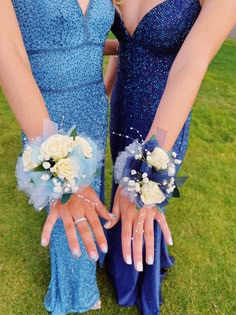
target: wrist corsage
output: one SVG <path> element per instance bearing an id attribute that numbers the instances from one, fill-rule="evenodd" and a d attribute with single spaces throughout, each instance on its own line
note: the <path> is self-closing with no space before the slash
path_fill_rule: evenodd
<path id="1" fill-rule="evenodd" d="M 171 151 L 167 152 L 160 147 L 156 138 L 153 136 L 149 141 L 140 143 L 136 140 L 125 148 L 125 151 L 121 152 L 116 161 L 114 169 L 115 181 L 119 184 L 123 186 L 123 193 L 128 196 L 130 200 L 136 203 L 137 210 L 145 206 L 151 207 L 155 206 L 160 211 L 168 203 L 168 199 L 172 196 L 179 197 L 179 192 L 176 183 L 176 165 L 181 164 L 181 160 L 177 159 L 177 154 Z M 182 182 L 186 180 L 186 178 L 182 178 Z"/>
<path id="2" fill-rule="evenodd" d="M 97 171 L 98 166 L 101 161 L 101 155 L 95 142 L 85 135 L 78 135 L 74 126 L 67 134 L 63 130 L 57 131 L 57 124 L 50 122 L 50 125 L 54 127 L 54 134 L 49 137 L 44 127 L 44 135 L 26 143 L 24 147 L 23 152 L 17 160 L 16 169 L 16 174 L 19 190 L 23 190 L 29 197 L 29 203 L 33 205 L 37 210 L 41 210 L 50 202 L 56 199 L 60 199 L 62 203 L 66 203 L 72 194 L 77 192 L 80 188 L 90 185 Z"/>

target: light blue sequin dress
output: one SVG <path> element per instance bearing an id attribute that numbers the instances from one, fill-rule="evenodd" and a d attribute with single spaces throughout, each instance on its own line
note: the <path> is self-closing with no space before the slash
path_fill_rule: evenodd
<path id="1" fill-rule="evenodd" d="M 42 93 L 52 120 L 60 124 L 64 116 L 63 128 L 67 130 L 75 123 L 79 132 L 84 132 L 92 138 L 99 141 L 100 145 L 105 148 L 107 129 L 107 101 L 102 76 L 103 48 L 106 37 L 114 18 L 114 8 L 111 0 L 90 0 L 85 17 L 83 14 L 77 0 L 13 0 L 13 3 L 31 65 L 34 76 Z M 62 221 L 58 220 L 53 230 L 51 241 L 51 280 L 45 300 L 45 308 L 54 315 L 59 315 L 69 313 L 80 313 L 89 310 L 99 299 L 99 294 L 96 282 L 96 264 L 90 261 L 81 240 L 82 257 L 78 259 L 74 258 L 70 252 Z M 97 178 L 93 184 L 96 192 L 102 194 L 102 178 Z M 32 107 L 35 102 L 32 98 Z"/>

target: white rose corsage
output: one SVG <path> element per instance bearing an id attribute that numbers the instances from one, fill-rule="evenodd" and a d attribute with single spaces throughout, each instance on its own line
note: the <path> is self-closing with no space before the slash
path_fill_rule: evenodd
<path id="1" fill-rule="evenodd" d="M 115 181 L 119 184 L 123 186 L 123 191 L 136 205 L 137 209 L 147 206 L 151 207 L 156 206 L 159 211 L 168 203 L 168 199 L 172 196 L 179 197 L 180 195 L 177 187 L 176 170 L 176 165 L 181 164 L 181 160 L 177 159 L 177 154 L 171 151 L 167 152 L 160 147 L 155 136 L 153 136 L 149 141 L 140 143 L 136 140 L 125 148 L 125 151 L 121 152 L 117 158 L 115 163 L 114 170 Z M 183 184 L 187 177 L 178 178 L 178 184 Z"/>
<path id="2" fill-rule="evenodd" d="M 57 131 L 57 124 L 50 122 L 46 123 L 54 126 L 54 134 L 49 136 L 44 127 L 44 135 L 26 143 L 22 153 L 17 160 L 16 169 L 16 174 L 19 190 L 23 190 L 29 197 L 29 203 L 33 205 L 37 210 L 42 210 L 51 200 L 60 199 L 62 203 L 66 203 L 72 194 L 78 191 L 82 187 L 90 185 L 101 163 L 102 157 L 95 142 L 85 135 L 78 135 L 75 127 L 71 128 L 67 134 L 63 130 Z"/>

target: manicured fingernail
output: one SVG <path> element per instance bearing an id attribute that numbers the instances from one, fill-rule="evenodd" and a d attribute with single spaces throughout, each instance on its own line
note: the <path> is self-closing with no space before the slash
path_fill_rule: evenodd
<path id="1" fill-rule="evenodd" d="M 170 237 L 168 241 L 168 244 L 171 246 L 173 246 L 173 241 L 171 237 Z"/>
<path id="2" fill-rule="evenodd" d="M 47 243 L 45 239 L 42 239 L 41 242 L 41 246 L 45 247 L 47 244 Z"/>
<path id="3" fill-rule="evenodd" d="M 97 253 L 92 251 L 92 253 L 91 251 L 89 255 L 91 260 L 95 262 L 96 261 L 98 260 L 98 256 Z"/>
<path id="4" fill-rule="evenodd" d="M 139 272 L 143 271 L 143 265 L 141 261 L 139 261 L 138 263 L 137 261 L 136 270 Z"/>
<path id="5" fill-rule="evenodd" d="M 115 215 L 111 213 L 109 213 L 109 214 L 112 219 L 116 219 L 117 218 L 116 215 Z"/>
<path id="6" fill-rule="evenodd" d="M 76 247 L 74 250 L 73 248 L 73 256 L 77 258 L 81 256 L 81 254 L 80 249 L 79 251 Z"/>
<path id="7" fill-rule="evenodd" d="M 130 255 L 127 255 L 126 258 L 126 262 L 128 265 L 132 265 L 132 259 Z"/>
<path id="8" fill-rule="evenodd" d="M 108 251 L 108 247 L 104 244 L 103 243 L 100 247 L 102 252 L 105 253 L 109 252 Z"/>
<path id="9" fill-rule="evenodd" d="M 149 257 L 148 255 L 147 264 L 149 265 L 153 265 L 154 261 L 154 257 L 150 255 Z"/>
<path id="10" fill-rule="evenodd" d="M 106 229 L 110 227 L 111 226 L 111 222 L 109 221 L 108 221 L 104 224 L 104 228 L 106 228 Z"/>

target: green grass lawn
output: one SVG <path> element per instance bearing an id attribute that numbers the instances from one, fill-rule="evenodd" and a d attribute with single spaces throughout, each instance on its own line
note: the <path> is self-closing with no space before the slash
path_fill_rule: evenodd
<path id="1" fill-rule="evenodd" d="M 174 245 L 170 252 L 175 256 L 176 264 L 169 273 L 163 287 L 165 303 L 162 309 L 162 315 L 185 315 L 236 314 L 236 257 L 235 253 L 236 227 L 236 197 L 234 189 L 236 172 L 236 41 L 227 40 L 210 66 L 194 107 L 189 148 L 181 173 L 189 176 L 187 183 L 181 190 L 183 196 L 178 200 L 172 200 L 167 211 L 168 221 L 173 234 Z M 32 208 L 28 206 L 26 197 L 16 190 L 16 183 L 14 175 L 15 162 L 20 149 L 20 131 L 3 96 L 0 91 L 0 126 L 1 130 L 0 145 L 0 218 L 0 315 L 23 314 L 40 315 L 47 314 L 43 307 L 43 299 L 50 276 L 50 268 L 48 250 L 40 247 L 40 235 L 45 217 L 45 213 L 36 213 Z M 101 310 L 87 313 L 97 315 L 101 314 L 112 315 L 138 315 L 136 307 L 126 309 L 117 306 L 116 302 L 115 293 L 108 281 L 105 269 L 97 271 L 103 306 Z M 108 197 L 111 170 L 109 169 L 106 176 L 108 184 Z"/>

